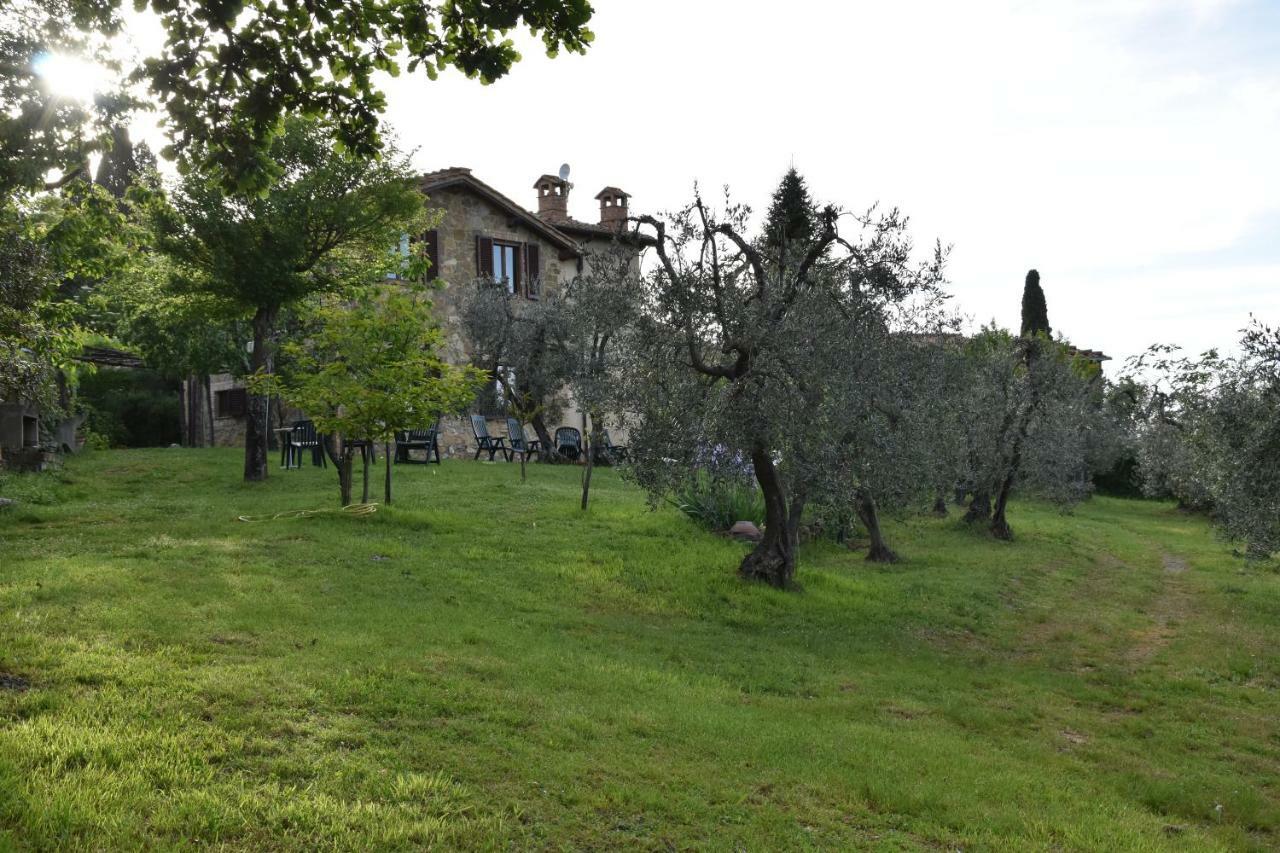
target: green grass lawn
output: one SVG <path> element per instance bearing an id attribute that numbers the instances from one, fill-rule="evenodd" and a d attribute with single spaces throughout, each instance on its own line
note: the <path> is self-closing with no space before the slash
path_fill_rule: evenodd
<path id="1" fill-rule="evenodd" d="M 914 519 L 888 526 L 905 563 L 884 567 L 826 542 L 805 549 L 797 593 L 740 583 L 733 572 L 745 546 L 703 532 L 669 507 L 650 513 L 641 494 L 609 471 L 598 472 L 589 513 L 577 511 L 577 470 L 533 466 L 524 485 L 515 466 L 461 462 L 398 468 L 398 503 L 373 515 L 241 523 L 236 516 L 336 504 L 333 470 L 274 471 L 266 485 L 242 485 L 238 451 L 105 451 L 72 460 L 57 477 L 5 483 L 28 500 L 0 514 L 0 672 L 10 677 L 0 689 L 0 848 L 35 849 L 213 846 L 242 849 L 531 848 L 580 849 L 1274 849 L 1280 846 L 1280 574 L 1236 560 L 1203 522 L 1164 505 L 1098 498 L 1069 515 L 1018 504 L 1012 545 L 963 530 L 957 520 Z"/>

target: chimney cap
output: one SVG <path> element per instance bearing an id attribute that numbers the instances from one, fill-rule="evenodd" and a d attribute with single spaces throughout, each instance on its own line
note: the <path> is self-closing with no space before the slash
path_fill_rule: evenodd
<path id="1" fill-rule="evenodd" d="M 548 183 L 555 185 L 569 185 L 568 181 L 555 175 L 548 174 L 544 174 L 535 181 L 533 188 L 537 189 Z"/>
<path id="2" fill-rule="evenodd" d="M 629 198 L 631 195 L 616 187 L 611 186 L 607 186 L 598 193 L 594 198 L 598 200 L 608 196 L 613 196 L 625 199 Z"/>

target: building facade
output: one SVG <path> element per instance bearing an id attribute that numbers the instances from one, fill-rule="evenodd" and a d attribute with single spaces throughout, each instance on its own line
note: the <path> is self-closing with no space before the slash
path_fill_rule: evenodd
<path id="1" fill-rule="evenodd" d="M 593 253 L 609 250 L 627 225 L 629 194 L 614 186 L 606 186 L 593 197 L 599 213 L 593 222 L 572 218 L 569 205 L 573 184 L 557 175 L 543 174 L 533 183 L 535 210 L 528 209 L 474 175 L 468 167 L 451 167 L 422 175 L 421 186 L 431 208 L 444 212 L 438 227 L 420 236 L 434 273 L 446 286 L 432 297 L 446 336 L 446 358 L 455 365 L 473 362 L 459 316 L 466 293 L 483 279 L 506 283 L 512 299 L 537 300 L 545 293 L 562 288 L 588 268 Z M 208 387 L 186 392 L 198 412 L 194 417 L 212 422 L 211 441 L 220 446 L 244 443 L 246 403 L 244 388 L 228 374 L 212 376 Z M 468 417 L 454 416 L 442 419 L 441 453 L 450 456 L 471 456 L 475 445 Z M 589 421 L 567 395 L 562 401 L 560 421 L 547 426 L 573 426 L 588 434 Z M 494 437 L 506 435 L 505 421 L 493 416 L 488 429 Z M 639 276 L 639 244 L 637 250 L 636 272 Z M 620 432 L 613 439 L 621 443 L 624 438 Z"/>

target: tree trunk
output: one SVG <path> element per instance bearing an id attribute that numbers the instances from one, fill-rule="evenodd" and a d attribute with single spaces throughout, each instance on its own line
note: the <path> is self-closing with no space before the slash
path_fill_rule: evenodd
<path id="1" fill-rule="evenodd" d="M 866 560 L 873 562 L 893 563 L 899 560 L 898 555 L 888 547 L 884 539 L 878 516 L 878 511 L 873 496 L 860 488 L 857 493 L 856 508 L 859 518 L 867 529 L 870 539 L 870 546 Z"/>
<path id="2" fill-rule="evenodd" d="M 521 482 L 523 483 L 527 481 L 526 472 L 526 467 L 528 452 L 519 454 L 520 458 L 520 470 Z"/>
<path id="3" fill-rule="evenodd" d="M 1033 341 L 1028 346 L 1026 357 L 1030 387 L 1029 401 L 1018 422 L 1006 471 L 1001 482 L 990 527 L 991 532 L 997 539 L 1010 540 L 1014 537 L 1006 519 L 1007 504 L 1016 478 L 1020 469 L 1023 446 L 1029 431 L 1030 424 L 1040 405 L 1040 396 L 1032 369 L 1034 361 L 1038 356 L 1038 350 Z"/>
<path id="4" fill-rule="evenodd" d="M 214 424 L 214 412 L 213 397 L 211 387 L 211 378 L 208 374 L 204 374 L 202 378 L 205 400 L 205 416 L 208 425 L 209 447 L 216 447 L 216 438 Z"/>
<path id="5" fill-rule="evenodd" d="M 542 450 L 539 456 L 541 462 L 552 463 L 556 462 L 559 458 L 553 443 L 553 438 L 540 412 L 533 415 L 530 422 L 535 431 L 541 444 Z"/>
<path id="6" fill-rule="evenodd" d="M 972 524 L 989 520 L 991 516 L 991 509 L 990 492 L 984 488 L 976 488 L 973 492 L 973 496 L 963 520 L 967 523 Z"/>
<path id="7" fill-rule="evenodd" d="M 945 494 L 940 490 L 936 496 L 933 508 L 934 517 L 945 518 L 949 515 Z"/>
<path id="8" fill-rule="evenodd" d="M 592 424 L 590 434 L 586 463 L 582 477 L 582 487 L 581 508 L 584 512 L 588 506 L 589 493 L 595 457 L 598 448 L 602 446 L 602 431 L 599 425 L 601 421 L 598 415 L 589 415 Z"/>
<path id="9" fill-rule="evenodd" d="M 785 491 L 771 457 L 763 447 L 756 447 L 751 455 L 756 477 L 761 489 L 766 511 L 764 535 L 753 551 L 746 555 L 739 568 L 739 575 L 745 579 L 763 581 L 780 589 L 791 585 L 794 579 L 798 538 L 795 533 L 798 529 L 789 516 Z"/>
<path id="10" fill-rule="evenodd" d="M 1013 537 L 1012 531 L 1008 524 L 1006 516 L 1006 510 L 1014 479 L 1014 475 L 1011 471 L 1002 481 L 991 520 L 990 531 L 996 538 L 1010 541 Z"/>
<path id="11" fill-rule="evenodd" d="M 1250 561 L 1264 561 L 1269 560 L 1272 552 L 1270 546 L 1260 542 L 1252 541 L 1247 544 L 1245 553 L 1246 557 Z"/>
<path id="12" fill-rule="evenodd" d="M 369 500 L 369 471 L 370 465 L 369 460 L 372 453 L 372 443 L 366 443 L 366 445 L 362 450 L 362 503 L 368 504 Z"/>
<path id="13" fill-rule="evenodd" d="M 266 397 L 259 395 L 248 395 L 244 475 L 245 481 L 262 481 L 268 477 L 268 427 L 269 403 Z M 253 318 L 253 352 L 250 366 L 253 373 L 267 369 L 270 362 L 269 347 L 277 312 L 275 307 L 259 307 Z"/>
<path id="14" fill-rule="evenodd" d="M 339 478 L 341 506 L 345 507 L 352 504 L 353 458 L 351 450 L 345 447 L 339 457 L 334 460 Z"/>
<path id="15" fill-rule="evenodd" d="M 392 444 L 389 442 L 384 442 L 384 463 L 386 467 L 384 482 L 384 503 L 389 506 L 392 502 Z M 428 448 L 428 459 L 430 456 L 430 448 Z"/>
<path id="16" fill-rule="evenodd" d="M 341 506 L 345 507 L 352 504 L 353 458 L 351 448 L 347 446 L 342 436 L 336 432 L 328 435 L 324 445 L 324 449 L 333 464 L 339 479 Z"/>
<path id="17" fill-rule="evenodd" d="M 991 521 L 990 530 L 997 539 L 1010 540 L 1014 537 L 1007 521 L 1006 514 L 1008 501 L 1020 467 L 1022 447 L 1036 403 L 1035 398 L 1028 408 L 1026 414 L 1021 421 L 1013 442 L 1013 446 L 1005 474 L 1000 484 Z"/>
<path id="18" fill-rule="evenodd" d="M 185 379 L 179 384 L 180 400 L 179 414 L 180 418 L 180 433 L 183 445 L 187 447 L 194 446 L 192 441 L 191 402 L 191 392 L 189 379 Z"/>

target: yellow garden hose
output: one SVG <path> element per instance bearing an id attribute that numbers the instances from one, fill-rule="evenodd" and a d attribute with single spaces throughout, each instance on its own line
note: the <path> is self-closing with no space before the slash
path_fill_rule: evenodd
<path id="1" fill-rule="evenodd" d="M 345 506 L 340 509 L 309 509 L 284 511 L 273 514 L 256 516 L 246 515 L 238 516 L 238 520 L 244 522 L 260 522 L 285 519 L 304 518 L 327 514 L 343 514 L 353 516 L 360 516 L 371 515 L 377 511 L 378 503 L 358 503 Z"/>

